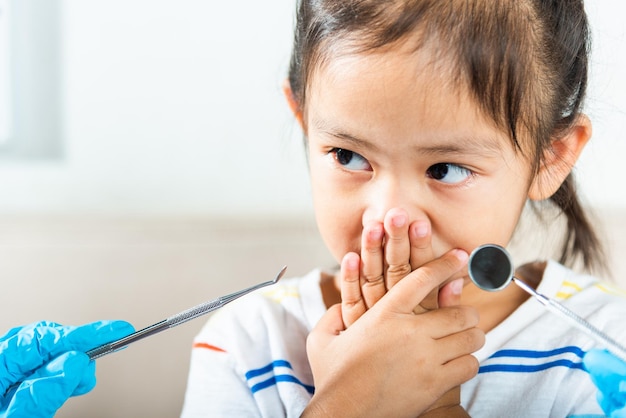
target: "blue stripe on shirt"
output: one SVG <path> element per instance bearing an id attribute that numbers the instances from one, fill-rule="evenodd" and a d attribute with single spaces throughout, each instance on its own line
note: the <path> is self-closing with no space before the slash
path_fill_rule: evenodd
<path id="1" fill-rule="evenodd" d="M 276 360 L 266 366 L 258 369 L 254 369 L 249 371 L 245 374 L 246 379 L 248 380 L 255 377 L 269 372 L 278 367 L 285 367 L 293 370 L 292 366 L 288 361 L 282 360 Z"/>
<path id="2" fill-rule="evenodd" d="M 295 376 L 288 374 L 272 375 L 268 379 L 252 385 L 250 389 L 253 394 L 259 391 L 275 385 L 280 382 L 296 383 L 306 389 L 308 393 L 313 394 L 314 392 L 314 386 L 304 384 Z M 269 373 L 273 373 L 274 369 L 278 367 L 284 367 L 293 370 L 291 364 L 285 360 L 276 360 L 265 366 L 257 369 L 251 370 L 245 373 L 245 377 L 249 381 L 254 378 Z"/>
<path id="3" fill-rule="evenodd" d="M 545 351 L 523 350 L 509 349 L 499 350 L 488 358 L 507 357 L 538 358 L 545 357 L 549 357 L 565 353 L 572 353 L 576 355 L 581 358 L 584 356 L 585 352 L 578 347 L 574 346 L 568 346 L 560 348 Z"/>
<path id="4" fill-rule="evenodd" d="M 298 379 L 294 376 L 290 375 L 276 375 L 266 380 L 256 384 L 251 387 L 251 391 L 253 394 L 261 390 L 277 384 L 279 382 L 286 382 L 298 384 L 306 389 L 308 393 L 313 394 L 314 392 L 314 387 L 303 383 Z"/>
<path id="5" fill-rule="evenodd" d="M 498 364 L 488 364 L 480 366 L 478 373 L 502 372 L 519 373 L 529 373 L 538 372 L 556 367 L 564 367 L 572 369 L 584 370 L 582 361 L 574 361 L 567 359 L 558 359 L 543 363 L 535 364 L 512 364 L 508 363 Z M 565 347 L 545 351 L 506 349 L 498 351 L 488 358 L 487 360 L 506 357 L 510 358 L 539 359 L 551 357 L 566 354 L 573 354 L 582 359 L 586 353 L 577 346 L 567 346 Z"/>
<path id="6" fill-rule="evenodd" d="M 583 367 L 582 362 L 575 362 L 568 360 L 557 360 L 551 362 L 535 365 L 507 364 L 497 364 L 481 366 L 479 369 L 478 373 L 501 372 L 524 373 L 530 373 L 542 371 L 554 367 L 567 367 L 567 368 L 584 370 Z"/>

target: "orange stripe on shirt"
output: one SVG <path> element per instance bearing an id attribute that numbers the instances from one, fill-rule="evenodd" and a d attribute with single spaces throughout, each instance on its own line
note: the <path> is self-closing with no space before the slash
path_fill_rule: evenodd
<path id="1" fill-rule="evenodd" d="M 221 352 L 226 352 L 224 349 L 211 345 L 207 343 L 194 343 L 192 347 L 195 348 L 199 348 L 211 350 Z"/>

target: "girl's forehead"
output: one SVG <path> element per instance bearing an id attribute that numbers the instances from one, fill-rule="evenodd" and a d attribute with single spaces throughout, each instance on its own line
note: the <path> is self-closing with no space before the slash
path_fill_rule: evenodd
<path id="1" fill-rule="evenodd" d="M 373 50 L 359 50 L 355 48 L 338 48 L 318 62 L 309 75 L 304 113 L 306 124 L 310 123 L 308 115 L 313 111 L 316 120 L 329 119 L 331 125 L 341 124 L 350 120 L 352 116 L 366 116 L 367 122 L 386 120 L 383 116 L 387 113 L 391 115 L 387 120 L 397 116 L 396 121 L 415 127 L 439 126 L 443 129 L 455 129 L 458 134 L 479 127 L 480 132 L 489 131 L 499 138 L 503 146 L 512 146 L 512 141 L 507 131 L 486 113 L 469 86 L 468 76 L 464 75 L 455 64 L 455 60 L 445 53 L 445 49 L 433 43 L 421 43 L 419 49 L 409 40 Z"/>
<path id="2" fill-rule="evenodd" d="M 462 108 L 466 112 L 471 112 L 473 117 L 484 118 L 479 105 L 474 99 L 465 83 L 456 76 L 452 65 L 449 61 L 434 54 L 427 47 L 416 51 L 401 45 L 400 47 L 371 51 L 336 54 L 322 61 L 312 72 L 309 79 L 306 107 L 332 99 L 347 104 L 351 98 L 363 107 L 375 108 L 395 105 L 395 112 L 400 112 L 405 107 L 413 107 L 418 106 L 426 112 L 434 112 L 430 117 L 435 117 L 442 106 L 450 111 Z"/>
<path id="3" fill-rule="evenodd" d="M 323 85 L 341 86 L 346 83 L 363 84 L 364 79 L 372 83 L 372 87 L 381 86 L 401 88 L 409 92 L 418 93 L 418 97 L 424 97 L 444 91 L 460 97 L 471 97 L 468 80 L 460 71 L 450 55 L 443 52 L 446 48 L 433 42 L 424 43 L 410 38 L 374 49 L 365 49 L 353 41 L 343 41 L 328 51 L 311 67 L 306 88 L 307 92 L 314 92 Z"/>
<path id="4" fill-rule="evenodd" d="M 312 76 L 305 119 L 308 126 L 315 131 L 322 131 L 336 136 L 363 139 L 385 145 L 393 143 L 404 146 L 417 145 L 424 148 L 441 147 L 456 148 L 459 141 L 471 143 L 483 142 L 482 148 L 488 148 L 494 151 L 506 146 L 509 142 L 505 134 L 486 116 L 467 90 L 449 79 L 450 71 L 441 65 L 427 65 L 431 58 L 391 50 L 383 52 L 343 55 L 320 66 Z"/>

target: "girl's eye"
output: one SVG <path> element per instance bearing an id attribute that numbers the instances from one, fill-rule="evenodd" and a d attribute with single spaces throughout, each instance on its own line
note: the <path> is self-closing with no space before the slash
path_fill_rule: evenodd
<path id="1" fill-rule="evenodd" d="M 330 151 L 334 156 L 335 160 L 343 167 L 349 170 L 366 170 L 368 171 L 372 169 L 368 161 L 363 157 L 357 153 L 344 149 L 339 148 L 335 148 Z"/>
<path id="2" fill-rule="evenodd" d="M 451 163 L 439 163 L 431 166 L 427 171 L 428 176 L 433 179 L 448 184 L 457 184 L 462 182 L 472 175 L 471 171 L 467 169 Z"/>

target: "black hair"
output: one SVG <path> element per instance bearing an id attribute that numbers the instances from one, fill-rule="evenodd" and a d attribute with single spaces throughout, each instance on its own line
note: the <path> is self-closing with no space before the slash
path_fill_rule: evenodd
<path id="1" fill-rule="evenodd" d="M 499 128 L 508 133 L 517 151 L 530 150 L 534 173 L 538 172 L 553 140 L 566 135 L 580 116 L 587 85 L 590 44 L 590 33 L 583 0 L 299 0 L 293 48 L 289 70 L 289 80 L 294 98 L 301 112 L 305 112 L 306 94 L 312 73 L 330 57 L 343 52 L 361 52 L 391 47 L 399 41 L 414 40 L 416 50 L 429 43 L 436 45 L 439 56 L 452 64 L 454 80 L 459 87 L 467 88 L 476 101 Z M 604 267 L 604 257 L 600 242 L 578 197 L 573 177 L 570 173 L 558 190 L 548 199 L 567 217 L 567 226 L 560 258 L 561 263 L 568 264 L 580 258 L 585 268 Z"/>

